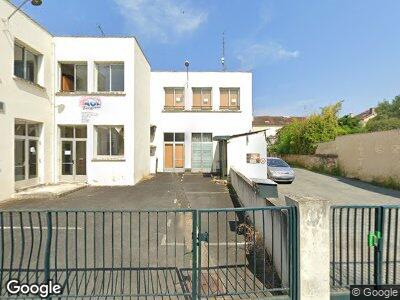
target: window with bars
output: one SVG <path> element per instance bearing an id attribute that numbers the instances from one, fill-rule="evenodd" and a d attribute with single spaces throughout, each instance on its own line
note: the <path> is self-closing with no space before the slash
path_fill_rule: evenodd
<path id="1" fill-rule="evenodd" d="M 212 108 L 212 89 L 210 88 L 193 88 L 193 102 L 192 109 L 195 110 L 211 110 Z"/>
<path id="2" fill-rule="evenodd" d="M 186 107 L 185 106 L 184 88 L 178 87 L 167 87 L 169 88 L 164 88 L 165 92 L 165 102 L 164 109 L 169 110 L 182 110 Z"/>
<path id="3" fill-rule="evenodd" d="M 240 89 L 238 88 L 220 88 L 220 109 L 225 110 L 239 110 L 240 108 Z"/>

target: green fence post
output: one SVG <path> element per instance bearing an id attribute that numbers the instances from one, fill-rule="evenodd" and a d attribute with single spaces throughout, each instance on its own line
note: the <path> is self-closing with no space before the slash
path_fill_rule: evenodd
<path id="1" fill-rule="evenodd" d="M 193 211 L 192 214 L 192 299 L 199 299 L 198 288 L 199 285 L 198 280 L 198 266 L 199 268 L 198 261 L 198 211 Z"/>
<path id="2" fill-rule="evenodd" d="M 374 249 L 374 284 L 377 285 L 381 285 L 382 279 L 382 246 L 383 246 L 382 242 L 382 238 L 379 238 L 377 240 L 377 245 Z M 381 236 L 382 237 L 383 223 L 384 216 L 383 213 L 384 212 L 383 207 L 377 207 L 375 211 L 375 232 L 376 234 Z"/>
<path id="3" fill-rule="evenodd" d="M 47 212 L 46 214 L 47 218 L 47 236 L 46 247 L 44 255 L 45 255 L 44 260 L 44 280 L 47 284 L 50 278 L 50 256 L 51 250 L 52 230 L 52 221 L 51 212 Z"/>
<path id="4" fill-rule="evenodd" d="M 289 222 L 289 233 L 290 253 L 289 257 L 290 261 L 290 290 L 291 300 L 295 300 L 299 299 L 299 288 L 298 284 L 299 268 L 298 249 L 299 251 L 298 244 L 298 228 L 297 211 L 297 207 L 294 206 L 289 208 L 288 214 Z"/>

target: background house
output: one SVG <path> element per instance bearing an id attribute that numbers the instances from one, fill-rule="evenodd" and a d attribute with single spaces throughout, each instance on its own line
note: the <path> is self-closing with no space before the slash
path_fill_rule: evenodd
<path id="1" fill-rule="evenodd" d="M 371 119 L 375 118 L 377 114 L 376 113 L 375 108 L 369 108 L 369 109 L 355 116 L 355 118 L 358 118 L 363 126 L 365 126 L 367 122 Z"/>
<path id="2" fill-rule="evenodd" d="M 255 116 L 253 119 L 252 126 L 252 130 L 255 131 L 266 130 L 266 135 L 269 141 L 269 143 L 274 143 L 276 136 L 278 130 L 280 129 L 284 126 L 289 124 L 295 120 L 302 120 L 306 118 L 304 117 L 296 117 L 290 116 L 292 117 L 280 116 Z"/>

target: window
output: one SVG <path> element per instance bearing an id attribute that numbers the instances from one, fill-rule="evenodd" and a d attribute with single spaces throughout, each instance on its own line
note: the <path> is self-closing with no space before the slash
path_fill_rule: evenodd
<path id="1" fill-rule="evenodd" d="M 60 66 L 61 72 L 61 76 L 60 91 L 65 92 L 83 91 L 87 91 L 87 64 L 73 64 L 61 63 Z"/>
<path id="2" fill-rule="evenodd" d="M 101 92 L 105 92 L 124 91 L 124 63 L 119 63 L 117 64 L 97 64 L 97 91 Z"/>
<path id="3" fill-rule="evenodd" d="M 15 140 L 14 141 L 14 175 L 15 181 L 21 181 L 36 178 L 38 177 L 38 150 L 40 131 L 40 124 L 36 123 L 29 122 L 22 120 L 15 120 L 14 129 Z"/>
<path id="4" fill-rule="evenodd" d="M 183 133 L 164 133 L 164 142 L 184 142 L 185 140 L 185 134 Z"/>
<path id="5" fill-rule="evenodd" d="M 38 70 L 38 66 L 39 56 L 35 54 L 31 51 L 20 45 L 14 43 L 14 75 L 18 77 L 29 81 L 35 83 L 37 83 Z"/>
<path id="6" fill-rule="evenodd" d="M 239 110 L 240 108 L 240 89 L 238 88 L 221 88 L 220 91 L 220 109 Z"/>
<path id="7" fill-rule="evenodd" d="M 192 109 L 209 110 L 213 109 L 212 108 L 212 98 L 211 94 L 212 90 L 211 88 L 193 88 L 193 102 Z"/>
<path id="8" fill-rule="evenodd" d="M 124 126 L 95 126 L 96 130 L 97 138 L 97 156 L 124 156 Z"/>
<path id="9" fill-rule="evenodd" d="M 173 87 L 169 88 L 165 88 L 165 104 L 164 108 L 167 109 L 178 109 L 183 110 L 184 108 L 185 103 L 184 98 L 184 88 L 180 88 L 178 87 L 176 88 Z"/>

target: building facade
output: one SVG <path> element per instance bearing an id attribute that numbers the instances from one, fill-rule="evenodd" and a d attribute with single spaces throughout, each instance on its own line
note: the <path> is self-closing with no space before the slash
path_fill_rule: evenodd
<path id="1" fill-rule="evenodd" d="M 187 72 L 151 72 L 151 124 L 153 125 L 151 146 L 153 158 L 152 162 L 157 166 L 157 171 L 162 172 L 173 171 L 216 172 L 219 168 L 219 156 L 217 144 L 214 137 L 232 135 L 251 131 L 252 113 L 252 74 L 244 72 Z"/>
<path id="2" fill-rule="evenodd" d="M 252 73 L 241 72 L 152 72 L 148 60 L 134 37 L 55 37 L 20 10 L 10 20 L 6 18 L 17 8 L 7 0 L 0 0 L 0 13 L 2 34 L 0 38 L 0 153 L 0 201 L 9 198 L 16 191 L 38 185 L 65 182 L 83 182 L 93 185 L 133 185 L 151 172 L 217 172 L 220 168 L 218 137 L 250 132 L 252 123 Z"/>
<path id="3" fill-rule="evenodd" d="M 9 21 L 5 20 L 14 11 L 15 7 L 7 1 L 0 0 L 0 108 L 0 200 L 7 198 L 17 189 L 40 184 L 53 182 L 53 153 L 52 149 L 53 131 L 53 99 L 54 95 L 52 70 L 53 62 L 53 36 L 23 13 L 17 13 Z"/>

